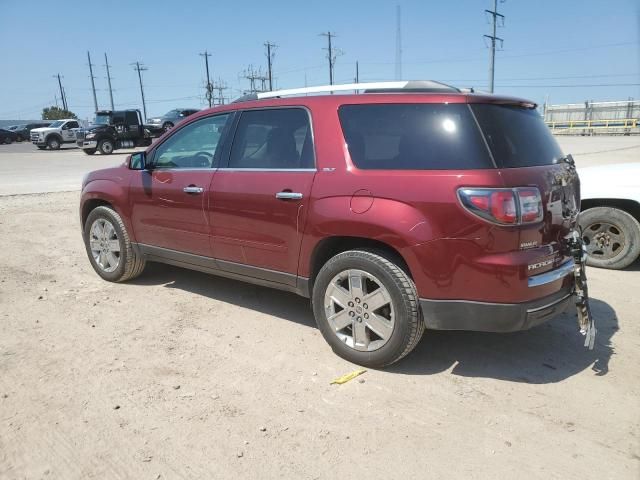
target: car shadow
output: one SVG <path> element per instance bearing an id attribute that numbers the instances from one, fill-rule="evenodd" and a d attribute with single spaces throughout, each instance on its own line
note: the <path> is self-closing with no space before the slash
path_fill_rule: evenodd
<path id="1" fill-rule="evenodd" d="M 592 298 L 591 307 L 598 329 L 595 348 L 591 351 L 584 347 L 584 337 L 579 333 L 574 309 L 547 323 L 527 331 L 503 334 L 459 331 L 426 331 L 419 345 L 405 359 L 385 369 L 389 372 L 408 375 L 431 375 L 450 370 L 453 375 L 491 378 L 508 381 L 541 384 L 559 382 L 589 368 L 598 376 L 607 375 L 609 366 L 609 361 L 614 351 L 610 340 L 619 328 L 615 310 L 604 301 Z M 213 299 L 277 317 L 309 327 L 316 328 L 315 322 L 308 299 L 290 293 L 162 264 L 149 263 L 144 274 L 131 282 L 138 285 L 163 285 L 167 288 L 176 288 Z"/>

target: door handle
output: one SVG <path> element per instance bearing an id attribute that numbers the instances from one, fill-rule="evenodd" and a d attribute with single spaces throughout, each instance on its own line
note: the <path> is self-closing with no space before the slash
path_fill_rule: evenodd
<path id="1" fill-rule="evenodd" d="M 200 194 L 204 192 L 204 188 L 202 187 L 195 186 L 191 185 L 183 188 L 183 192 L 187 193 L 188 194 Z"/>
<path id="2" fill-rule="evenodd" d="M 303 198 L 303 194 L 302 193 L 286 191 L 284 191 L 276 193 L 275 197 L 278 199 L 283 200 L 299 200 Z"/>

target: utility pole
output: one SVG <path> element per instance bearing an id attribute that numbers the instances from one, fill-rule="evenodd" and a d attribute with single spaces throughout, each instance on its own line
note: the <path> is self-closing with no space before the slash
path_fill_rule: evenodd
<path id="1" fill-rule="evenodd" d="M 250 88 L 247 93 L 257 93 L 266 90 L 266 83 L 269 78 L 262 74 L 260 69 L 256 70 L 254 69 L 253 65 L 249 65 L 247 69 L 246 68 L 242 74 L 242 77 L 250 81 Z M 260 88 L 258 88 L 258 82 L 260 82 Z"/>
<path id="2" fill-rule="evenodd" d="M 273 58 L 275 54 L 274 52 L 277 47 L 277 45 L 271 42 L 267 41 L 264 45 L 267 49 L 266 54 L 267 58 L 268 74 L 268 81 L 269 91 L 273 91 L 273 85 L 272 68 Z"/>
<path id="3" fill-rule="evenodd" d="M 52 77 L 57 78 L 60 92 L 60 95 L 63 107 L 64 110 L 68 110 L 68 108 L 66 100 L 66 96 L 65 96 L 63 87 L 61 81 L 61 77 L 59 73 L 57 74 Z"/>
<path id="4" fill-rule="evenodd" d="M 498 0 L 493 0 L 493 10 L 486 10 L 484 11 L 492 16 L 492 35 L 483 35 L 491 41 L 490 47 L 491 51 L 489 73 L 489 93 L 494 93 L 495 59 L 496 44 L 499 40 L 501 48 L 503 43 L 503 39 L 496 36 L 496 32 L 499 20 L 501 22 L 501 26 L 504 26 L 504 15 L 498 13 L 497 9 L 498 5 Z"/>
<path id="5" fill-rule="evenodd" d="M 93 65 L 91 62 L 90 53 L 91 52 L 87 51 L 88 65 L 89 65 L 90 75 L 91 82 L 93 95 L 95 112 L 99 111 L 98 110 L 98 106 L 96 92 L 93 72 L 92 69 Z"/>
<path id="6" fill-rule="evenodd" d="M 132 64 L 137 72 L 139 78 L 139 82 L 143 107 L 144 117 L 144 121 L 146 121 L 147 117 L 146 105 L 144 93 L 142 80 L 141 76 L 141 72 L 144 71 L 148 70 L 148 68 L 143 66 L 141 66 L 139 61 L 138 61 L 134 63 L 136 64 Z"/>
<path id="7" fill-rule="evenodd" d="M 107 74 L 109 92 L 110 98 L 111 109 L 113 112 L 114 108 L 114 104 L 112 90 L 111 80 L 109 67 L 110 67 L 108 63 L 107 55 L 106 53 L 104 54 L 105 58 L 105 66 Z"/>
<path id="8" fill-rule="evenodd" d="M 338 49 L 334 49 L 332 44 L 332 40 L 336 35 L 329 31 L 326 33 L 321 33 L 320 36 L 326 36 L 328 41 L 327 54 L 327 58 L 329 62 L 329 77 L 330 85 L 333 85 L 334 79 L 334 68 L 336 59 L 338 55 L 342 55 L 344 53 Z"/>
<path id="9" fill-rule="evenodd" d="M 219 78 L 217 82 L 213 85 L 213 89 L 217 90 L 218 94 L 217 98 L 214 98 L 214 103 L 215 105 L 215 100 L 217 100 L 218 105 L 224 105 L 225 103 L 225 98 L 223 95 L 223 91 L 228 89 L 228 85 Z"/>
<path id="10" fill-rule="evenodd" d="M 355 83 L 359 83 L 359 65 L 358 61 L 356 61 L 355 66 Z"/>
<path id="11" fill-rule="evenodd" d="M 213 97 L 213 86 L 210 80 L 209 64 L 208 59 L 211 55 L 206 49 L 205 52 L 198 54 L 204 57 L 205 61 L 205 65 L 207 78 L 206 91 L 206 96 L 209 106 L 212 107 Z"/>
<path id="12" fill-rule="evenodd" d="M 400 5 L 396 5 L 396 42 L 395 75 L 395 80 L 402 80 L 402 54 L 401 31 L 401 9 Z"/>

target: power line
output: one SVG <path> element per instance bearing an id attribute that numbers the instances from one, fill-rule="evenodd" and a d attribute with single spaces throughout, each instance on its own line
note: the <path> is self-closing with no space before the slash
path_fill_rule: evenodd
<path id="1" fill-rule="evenodd" d="M 92 68 L 93 68 L 93 64 L 91 62 L 90 53 L 91 52 L 87 51 L 88 65 L 89 66 L 91 83 L 92 90 L 94 102 L 95 111 L 97 112 L 98 110 L 98 106 L 96 92 L 94 79 L 95 79 Z"/>
<path id="2" fill-rule="evenodd" d="M 273 91 L 273 78 L 272 73 L 273 63 L 273 59 L 275 55 L 275 50 L 278 46 L 274 43 L 267 41 L 264 45 L 266 48 L 267 63 L 268 71 L 268 77 L 269 91 Z"/>
<path id="3" fill-rule="evenodd" d="M 108 62 L 107 55 L 108 54 L 104 53 L 105 61 L 105 65 L 107 75 L 109 92 L 110 98 L 111 109 L 114 110 L 114 103 L 112 91 L 111 79 L 110 72 L 109 68 L 110 66 Z"/>
<path id="4" fill-rule="evenodd" d="M 498 0 L 493 0 L 493 10 L 486 10 L 484 11 L 492 16 L 492 35 L 483 35 L 491 41 L 491 50 L 489 72 L 489 93 L 494 93 L 495 59 L 496 44 L 499 40 L 501 48 L 503 43 L 503 39 L 496 36 L 496 31 L 499 19 L 504 26 L 504 15 L 500 14 L 497 9 L 498 4 Z"/>
<path id="5" fill-rule="evenodd" d="M 256 70 L 253 65 L 249 65 L 247 69 L 244 70 L 242 74 L 242 78 L 249 80 L 250 84 L 250 89 L 245 93 L 255 93 L 262 92 L 266 91 L 266 84 L 268 79 L 269 78 L 262 74 L 260 67 Z"/>
<path id="6" fill-rule="evenodd" d="M 143 65 L 144 66 L 141 66 L 139 61 L 137 61 L 133 64 L 134 68 L 137 72 L 139 79 L 139 83 L 142 101 L 143 107 L 144 117 L 144 121 L 146 121 L 147 117 L 146 105 L 143 86 L 141 74 L 142 71 L 145 71 L 149 69 Z"/>
<path id="7" fill-rule="evenodd" d="M 205 61 L 205 66 L 207 79 L 206 88 L 206 96 L 208 103 L 209 107 L 212 107 L 213 97 L 213 86 L 210 80 L 210 75 L 208 58 L 212 56 L 206 49 L 205 52 L 198 54 L 204 57 Z"/>

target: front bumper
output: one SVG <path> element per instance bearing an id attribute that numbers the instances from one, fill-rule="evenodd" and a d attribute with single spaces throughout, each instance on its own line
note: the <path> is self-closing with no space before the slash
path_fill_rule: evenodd
<path id="1" fill-rule="evenodd" d="M 529 302 L 511 304 L 456 300 L 439 300 L 419 299 L 426 327 L 430 329 L 443 330 L 463 330 L 493 332 L 511 332 L 525 330 L 541 324 L 565 312 L 569 305 L 574 303 L 573 289 L 563 289 L 549 296 Z"/>
<path id="2" fill-rule="evenodd" d="M 93 140 L 88 140 L 84 139 L 86 140 L 77 140 L 76 142 L 77 146 L 83 149 L 93 149 L 97 148 L 97 141 Z"/>

